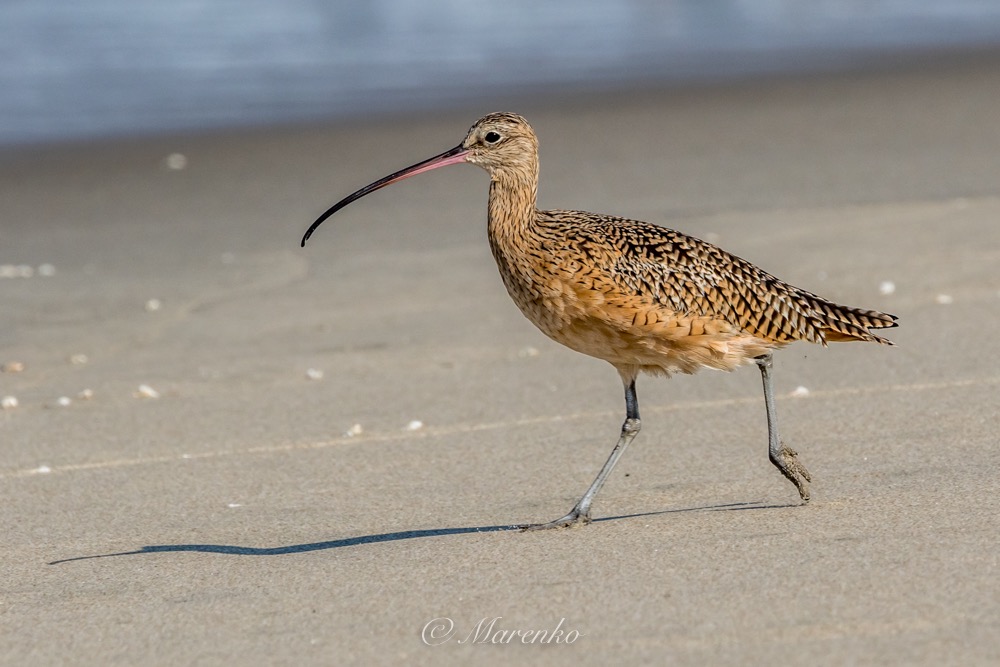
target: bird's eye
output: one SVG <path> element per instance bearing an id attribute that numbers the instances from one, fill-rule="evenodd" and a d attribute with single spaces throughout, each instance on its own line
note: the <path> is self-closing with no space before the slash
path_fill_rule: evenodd
<path id="1" fill-rule="evenodd" d="M 501 140 L 501 136 L 498 132 L 490 131 L 485 134 L 484 139 L 487 144 L 495 144 Z"/>

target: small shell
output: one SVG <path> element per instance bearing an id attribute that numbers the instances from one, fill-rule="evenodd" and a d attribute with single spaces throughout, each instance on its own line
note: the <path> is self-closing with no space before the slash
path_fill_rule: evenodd
<path id="1" fill-rule="evenodd" d="M 162 303 L 159 299 L 153 298 L 148 300 L 147 300 L 144 307 L 147 312 L 154 312 L 160 310 L 162 306 Z"/>
<path id="2" fill-rule="evenodd" d="M 422 421 L 418 420 L 412 420 L 406 425 L 405 430 L 412 431 L 416 431 L 422 429 L 424 425 Z"/>
<path id="3" fill-rule="evenodd" d="M 168 169 L 176 171 L 183 170 L 187 165 L 187 159 L 185 155 L 180 153 L 170 153 L 165 159 L 165 163 Z"/>
<path id="4" fill-rule="evenodd" d="M 3 397 L 0 400 L 0 409 L 6 410 L 11 409 L 17 408 L 19 404 L 18 399 L 14 396 L 9 395 Z"/>
<path id="5" fill-rule="evenodd" d="M 56 400 L 56 405 L 60 407 L 69 407 L 72 403 L 72 399 L 66 396 L 61 396 Z"/>
<path id="6" fill-rule="evenodd" d="M 5 373 L 19 373 L 25 371 L 25 364 L 19 361 L 11 361 L 5 363 L 0 369 Z"/>
<path id="7" fill-rule="evenodd" d="M 142 383 L 134 394 L 136 398 L 154 399 L 158 399 L 160 396 L 159 392 L 148 385 Z"/>
<path id="8" fill-rule="evenodd" d="M 31 278 L 35 273 L 35 269 L 28 265 L 23 265 L 4 264 L 0 266 L 0 278 Z"/>
<path id="9" fill-rule="evenodd" d="M 306 377 L 311 380 L 321 380 L 325 374 L 322 370 L 314 368 L 309 368 L 306 372 Z"/>
<path id="10" fill-rule="evenodd" d="M 951 295 L 945 294 L 939 294 L 935 297 L 935 301 L 937 304 L 946 305 L 954 303 L 954 299 Z"/>
<path id="11" fill-rule="evenodd" d="M 804 386 L 799 386 L 789 394 L 793 397 L 807 397 L 810 393 L 809 389 Z"/>
<path id="12" fill-rule="evenodd" d="M 353 437 L 361 434 L 363 431 L 361 424 L 356 423 L 347 430 L 343 434 L 348 437 Z"/>
<path id="13" fill-rule="evenodd" d="M 894 282 L 887 280 L 880 282 L 878 290 L 881 295 L 889 295 L 893 294 L 896 290 L 896 286 Z"/>
<path id="14" fill-rule="evenodd" d="M 70 356 L 68 361 L 73 365 L 83 365 L 88 363 L 89 359 L 87 355 L 82 353 L 78 353 Z"/>

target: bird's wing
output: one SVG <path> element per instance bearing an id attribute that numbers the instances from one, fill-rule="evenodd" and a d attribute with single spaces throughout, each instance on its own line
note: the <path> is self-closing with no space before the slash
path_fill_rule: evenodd
<path id="1" fill-rule="evenodd" d="M 867 332 L 867 327 L 893 326 L 894 317 L 877 312 L 843 307 L 786 283 L 756 266 L 709 243 L 673 230 L 634 220 L 569 211 L 547 212 L 569 228 L 562 230 L 562 238 L 575 244 L 597 269 L 623 293 L 648 300 L 679 315 L 717 318 L 761 339 L 782 343 L 801 340 L 824 344 L 828 340 L 883 340 Z"/>

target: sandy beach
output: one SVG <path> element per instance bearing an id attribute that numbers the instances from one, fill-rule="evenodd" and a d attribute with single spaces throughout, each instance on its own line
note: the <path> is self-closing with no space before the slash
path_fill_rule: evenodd
<path id="1" fill-rule="evenodd" d="M 0 663 L 11 665 L 358 664 L 980 665 L 1000 663 L 1000 568 L 998 564 L 1000 362 L 992 348 L 1000 322 L 1000 54 L 985 53 L 899 69 L 674 90 L 489 100 L 486 106 L 412 118 L 10 150 L 0 154 L 0 372 L 1 524 Z M 319 230 L 305 250 L 297 246 L 304 229 L 330 204 L 370 181 L 454 146 L 477 117 L 498 108 L 523 113 L 541 138 L 541 207 L 582 209 L 643 219 L 705 238 L 798 286 L 842 303 L 894 312 L 901 325 L 888 333 L 898 346 L 796 344 L 774 355 L 782 435 L 813 473 L 813 501 L 806 507 L 769 463 L 760 376 L 755 369 L 638 381 L 644 428 L 594 504 L 594 524 L 580 529 L 522 534 L 509 525 L 555 519 L 570 508 L 605 461 L 625 413 L 615 370 L 551 343 L 518 313 L 499 280 L 485 237 L 486 174 L 466 165 L 419 176 L 355 204 Z M 495 631 L 548 631 L 561 642 L 494 645 Z"/>

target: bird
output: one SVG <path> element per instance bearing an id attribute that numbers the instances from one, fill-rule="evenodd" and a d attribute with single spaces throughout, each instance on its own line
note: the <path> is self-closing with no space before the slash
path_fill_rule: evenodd
<path id="1" fill-rule="evenodd" d="M 609 362 L 617 371 L 625 391 L 625 419 L 610 455 L 582 497 L 567 514 L 550 522 L 520 525 L 529 531 L 590 524 L 592 503 L 619 460 L 642 427 L 635 384 L 641 373 L 668 377 L 675 373 L 692 374 L 704 368 L 730 371 L 753 362 L 762 374 L 770 462 L 796 487 L 803 505 L 809 502 L 811 474 L 779 436 L 772 379 L 773 351 L 799 340 L 826 346 L 830 342 L 863 341 L 894 345 L 871 331 L 898 326 L 896 316 L 874 310 L 843 306 L 782 281 L 757 266 L 710 243 L 660 225 L 614 216 L 571 210 L 539 210 L 536 203 L 539 178 L 538 138 L 525 118 L 512 112 L 488 113 L 473 124 L 460 145 L 368 184 L 335 204 L 316 219 L 302 237 L 302 247 L 322 223 L 354 201 L 398 181 L 448 165 L 470 163 L 489 173 L 487 239 L 507 292 L 526 318 L 548 337 L 577 352 Z"/>

